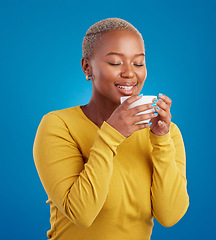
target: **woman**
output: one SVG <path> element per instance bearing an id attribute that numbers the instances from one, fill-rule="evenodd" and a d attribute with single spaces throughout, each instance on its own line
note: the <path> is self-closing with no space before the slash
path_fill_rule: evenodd
<path id="1" fill-rule="evenodd" d="M 92 96 L 88 104 L 52 112 L 44 116 L 39 126 L 34 143 L 34 157 L 39 176 L 48 195 L 51 211 L 51 228 L 47 234 L 48 238 L 62 240 L 77 239 L 94 240 L 126 240 L 145 240 L 150 239 L 154 216 L 163 226 L 171 226 L 180 220 L 187 210 L 189 202 L 186 186 L 186 169 L 184 144 L 178 127 L 172 122 L 170 113 L 171 101 L 167 96 L 159 94 L 159 100 L 155 99 L 152 104 L 147 104 L 130 109 L 128 107 L 140 98 L 139 94 L 147 76 L 145 61 L 145 52 L 143 39 L 138 30 L 129 23 L 121 19 L 111 18 L 99 22 L 90 27 L 83 40 L 83 57 L 81 63 L 87 80 L 91 80 L 93 88 Z M 154 113 L 135 115 L 139 112 L 154 108 Z M 121 96 L 131 96 L 124 103 L 120 105 Z M 137 124 L 137 122 L 151 118 L 151 123 Z"/>

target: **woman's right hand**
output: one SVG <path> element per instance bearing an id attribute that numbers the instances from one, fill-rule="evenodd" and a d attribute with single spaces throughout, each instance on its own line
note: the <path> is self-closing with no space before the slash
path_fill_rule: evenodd
<path id="1" fill-rule="evenodd" d="M 141 121 L 156 117 L 158 116 L 153 113 L 155 112 L 144 114 L 142 114 L 135 116 L 137 113 L 151 109 L 153 109 L 152 103 L 142 105 L 129 109 L 129 106 L 134 102 L 140 99 L 141 97 L 137 95 L 135 95 L 125 100 L 112 114 L 106 122 L 114 128 L 125 137 L 129 137 L 133 132 L 149 127 L 150 125 L 147 123 L 135 124 Z"/>

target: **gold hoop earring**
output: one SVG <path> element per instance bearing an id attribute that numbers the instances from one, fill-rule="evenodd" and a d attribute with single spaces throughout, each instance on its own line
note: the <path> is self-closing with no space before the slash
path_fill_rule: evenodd
<path id="1" fill-rule="evenodd" d="M 86 76 L 86 80 L 89 81 L 91 80 L 91 76 L 90 78 L 87 74 Z"/>

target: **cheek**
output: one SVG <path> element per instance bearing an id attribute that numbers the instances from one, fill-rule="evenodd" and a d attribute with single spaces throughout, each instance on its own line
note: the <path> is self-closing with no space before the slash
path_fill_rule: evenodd
<path id="1" fill-rule="evenodd" d="M 102 80 L 111 81 L 115 80 L 119 75 L 119 71 L 117 71 L 114 69 L 108 66 L 104 65 L 100 67 L 100 70 L 96 71 L 95 72 L 95 78 Z"/>
<path id="2" fill-rule="evenodd" d="M 138 90 L 141 91 L 143 87 L 145 81 L 143 80 L 144 81 L 140 81 L 138 85 Z"/>
<path id="3" fill-rule="evenodd" d="M 140 83 L 144 83 L 145 80 L 147 76 L 147 71 L 146 70 L 142 71 L 144 70 L 137 72 L 137 76 L 140 82 Z"/>

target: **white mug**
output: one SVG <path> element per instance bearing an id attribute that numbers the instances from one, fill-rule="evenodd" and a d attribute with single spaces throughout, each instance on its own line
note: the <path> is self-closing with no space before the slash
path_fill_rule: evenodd
<path id="1" fill-rule="evenodd" d="M 138 100 L 133 103 L 129 106 L 129 109 L 137 106 L 145 104 L 152 103 L 152 100 L 156 98 L 157 98 L 157 96 L 149 95 L 147 96 L 143 96 Z M 155 112 L 155 110 L 154 109 L 150 109 L 145 111 L 140 112 L 137 114 L 135 115 L 145 114 Z M 151 119 L 146 119 L 148 120 L 144 120 L 137 123 L 139 124 L 140 123 L 149 123 Z M 128 98 L 132 96 L 128 96 L 126 97 L 121 97 L 121 103 L 122 103 Z"/>

